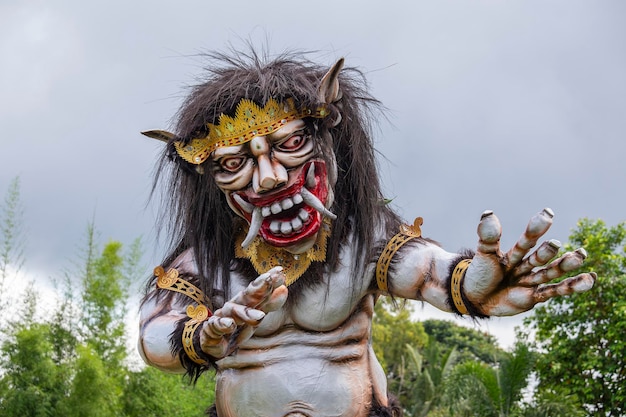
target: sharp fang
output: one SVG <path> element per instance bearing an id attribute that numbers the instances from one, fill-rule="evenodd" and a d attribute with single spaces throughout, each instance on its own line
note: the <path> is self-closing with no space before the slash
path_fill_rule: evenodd
<path id="1" fill-rule="evenodd" d="M 336 219 L 337 217 L 336 215 L 325 208 L 323 204 L 318 198 L 305 188 L 302 187 L 301 194 L 305 203 L 323 215 L 332 219 Z"/>
<path id="2" fill-rule="evenodd" d="M 233 194 L 233 198 L 238 205 L 245 211 L 248 213 L 252 213 L 255 207 L 255 206 L 250 203 L 245 201 L 241 196 L 237 194 Z"/>
<path id="3" fill-rule="evenodd" d="M 314 164 L 311 164 L 308 170 L 306 178 L 306 186 L 310 188 L 314 188 L 316 185 L 315 173 L 315 169 Z"/>
<path id="4" fill-rule="evenodd" d="M 261 213 L 261 209 L 256 206 L 252 213 L 252 217 L 248 233 L 241 246 L 246 249 L 252 242 L 257 235 L 262 225 L 263 219 Z"/>

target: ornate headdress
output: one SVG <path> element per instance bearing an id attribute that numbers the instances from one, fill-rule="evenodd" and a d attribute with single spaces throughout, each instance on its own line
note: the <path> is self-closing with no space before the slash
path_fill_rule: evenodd
<path id="1" fill-rule="evenodd" d="M 320 107 L 315 110 L 307 109 L 298 110 L 293 99 L 288 99 L 284 102 L 278 102 L 271 97 L 262 108 L 252 101 L 244 98 L 236 105 L 235 118 L 221 113 L 218 124 L 207 123 L 208 133 L 205 137 L 192 139 L 187 145 L 180 141 L 173 142 L 177 152 L 182 159 L 192 164 L 199 165 L 203 163 L 215 149 L 220 147 L 240 145 L 250 141 L 257 136 L 264 136 L 274 132 L 290 121 L 306 117 L 324 118 L 329 114 L 325 107 Z"/>

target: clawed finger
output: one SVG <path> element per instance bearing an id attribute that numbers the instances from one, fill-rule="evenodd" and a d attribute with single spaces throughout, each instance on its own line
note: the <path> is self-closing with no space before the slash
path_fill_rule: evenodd
<path id="1" fill-rule="evenodd" d="M 236 329 L 235 321 L 230 318 L 224 317 L 217 317 L 213 316 L 206 322 L 204 324 L 200 333 L 200 344 L 203 351 L 212 356 L 218 358 L 224 357 L 228 349 L 230 334 L 234 333 Z"/>
<path id="2" fill-rule="evenodd" d="M 519 280 L 518 284 L 522 286 L 534 286 L 546 283 L 562 276 L 566 273 L 581 267 L 587 255 L 586 251 L 582 248 L 580 248 L 575 251 L 566 253 L 552 262 L 547 266 Z"/>
<path id="3" fill-rule="evenodd" d="M 587 291 L 592 288 L 597 278 L 596 273 L 583 273 L 574 277 L 568 278 L 558 283 L 539 286 L 534 293 L 534 298 L 536 303 L 543 302 L 551 298 L 558 296 L 564 296 Z"/>
<path id="4" fill-rule="evenodd" d="M 215 340 L 221 339 L 224 335 L 233 333 L 236 329 L 236 325 L 233 319 L 228 317 L 219 317 L 215 316 L 214 318 L 208 320 L 203 326 L 202 331 L 208 339 Z"/>
<path id="5" fill-rule="evenodd" d="M 228 302 L 224 304 L 225 305 L 213 314 L 218 317 L 228 318 L 232 318 L 237 326 L 245 324 L 257 326 L 265 316 L 265 313 L 259 310 L 255 309 L 239 304 L 232 302 Z"/>
<path id="6" fill-rule="evenodd" d="M 262 303 L 257 306 L 257 309 L 267 312 L 273 311 L 277 310 L 284 305 L 287 299 L 288 295 L 288 288 L 284 285 L 282 285 L 274 289 L 270 296 L 265 299 Z"/>
<path id="7" fill-rule="evenodd" d="M 234 303 L 243 305 L 249 307 L 256 307 L 267 299 L 275 288 L 277 288 L 284 284 L 284 274 L 281 267 L 276 267 L 265 273 L 262 274 L 253 281 L 241 292 L 234 297 L 231 301 Z"/>
<path id="8" fill-rule="evenodd" d="M 561 243 L 557 240 L 554 239 L 543 243 L 535 252 L 533 252 L 530 256 L 523 260 L 521 264 L 516 267 L 513 271 L 513 276 L 516 277 L 522 276 L 532 271 L 533 268 L 543 266 L 557 255 L 561 247 Z"/>
<path id="9" fill-rule="evenodd" d="M 502 229 L 499 220 L 491 210 L 486 210 L 481 216 L 481 220 L 478 226 L 477 232 L 478 232 L 479 239 L 477 251 L 486 254 L 499 253 L 499 245 Z"/>
<path id="10" fill-rule="evenodd" d="M 525 231 L 510 251 L 506 255 L 507 260 L 510 267 L 513 268 L 519 264 L 520 262 L 526 255 L 536 244 L 539 238 L 545 234 L 552 224 L 554 214 L 552 210 L 547 207 L 531 219 Z"/>

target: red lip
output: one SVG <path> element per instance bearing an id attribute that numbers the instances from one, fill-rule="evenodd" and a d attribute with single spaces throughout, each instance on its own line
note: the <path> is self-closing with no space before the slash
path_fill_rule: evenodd
<path id="1" fill-rule="evenodd" d="M 322 215 L 302 201 L 290 208 L 275 214 L 271 214 L 263 219 L 260 234 L 264 240 L 272 246 L 281 247 L 290 246 L 315 235 L 320 229 L 322 222 Z M 303 165 L 298 175 L 290 186 L 272 193 L 261 195 L 254 193 L 249 189 L 237 193 L 243 200 L 259 208 L 268 207 L 276 203 L 300 194 L 304 187 L 319 199 L 325 205 L 328 194 L 326 165 L 324 161 L 316 160 Z M 299 217 L 302 209 L 308 214 L 308 219 L 302 222 L 302 228 L 286 235 L 279 233 L 275 233 L 269 228 L 273 221 L 288 222 Z M 306 176 L 311 166 L 314 166 L 315 186 L 306 186 Z M 245 217 L 249 224 L 251 220 L 251 214 L 246 211 L 230 196 L 231 202 Z"/>

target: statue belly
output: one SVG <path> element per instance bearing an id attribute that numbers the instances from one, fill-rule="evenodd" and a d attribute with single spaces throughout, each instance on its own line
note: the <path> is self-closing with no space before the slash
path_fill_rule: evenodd
<path id="1" fill-rule="evenodd" d="M 337 416 L 356 417 L 366 416 L 372 397 L 371 378 L 369 374 L 367 353 L 358 359 L 338 362 L 318 356 L 295 360 L 282 360 L 252 368 L 233 368 L 220 370 L 217 375 L 216 394 L 217 409 L 219 417 L 281 417 L 290 415 L 299 416 Z"/>

